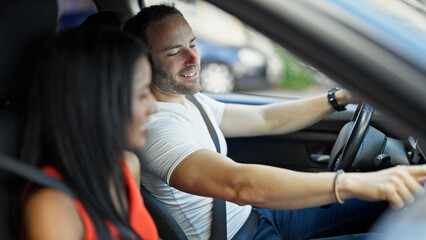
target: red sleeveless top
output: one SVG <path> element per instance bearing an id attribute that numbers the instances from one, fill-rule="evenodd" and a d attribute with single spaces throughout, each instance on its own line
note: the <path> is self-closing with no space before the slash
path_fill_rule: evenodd
<path id="1" fill-rule="evenodd" d="M 131 173 L 124 161 L 120 158 L 120 163 L 122 167 L 122 171 L 125 185 L 127 186 L 129 207 L 128 214 L 130 223 L 135 232 L 144 240 L 159 240 L 157 229 L 151 216 L 144 205 L 142 197 Z M 83 222 L 85 232 L 84 233 L 84 240 L 98 240 L 95 229 L 94 224 L 89 215 L 84 208 L 82 204 L 78 199 L 74 199 L 74 203 L 79 214 Z M 56 178 L 62 179 L 62 176 L 55 168 L 48 166 L 42 168 L 43 172 Z M 113 238 L 117 240 L 122 239 L 117 229 L 110 221 L 106 221 L 106 225 L 107 225 Z M 23 193 L 23 200 L 25 200 L 32 183 L 29 183 Z M 21 233 L 21 239 L 24 239 Z"/>

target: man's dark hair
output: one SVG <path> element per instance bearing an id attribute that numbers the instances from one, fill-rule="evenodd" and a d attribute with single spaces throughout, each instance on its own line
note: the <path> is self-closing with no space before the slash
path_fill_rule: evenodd
<path id="1" fill-rule="evenodd" d="M 155 5 L 148 7 L 142 9 L 137 15 L 130 19 L 126 22 L 124 27 L 124 31 L 128 32 L 133 35 L 140 39 L 146 44 L 150 46 L 149 42 L 147 38 L 146 33 L 148 26 L 154 21 L 159 21 L 171 15 L 178 14 L 183 17 L 183 14 L 176 8 L 175 8 L 174 4 L 161 4 L 159 5 Z"/>

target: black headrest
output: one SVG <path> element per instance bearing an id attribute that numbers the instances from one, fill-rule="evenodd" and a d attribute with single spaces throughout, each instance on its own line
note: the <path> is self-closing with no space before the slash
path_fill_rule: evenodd
<path id="1" fill-rule="evenodd" d="M 101 12 L 95 13 L 89 16 L 81 25 L 81 27 L 86 28 L 91 28 L 100 29 L 105 28 L 118 30 L 122 30 L 124 25 L 125 21 L 131 17 L 131 15 L 127 13 L 123 12 L 113 11 L 105 11 Z"/>
<path id="2" fill-rule="evenodd" d="M 0 4 L 0 99 L 1 102 L 23 96 L 27 96 L 29 88 L 28 78 L 24 73 L 28 73 L 36 61 L 35 54 L 37 50 L 37 44 L 41 44 L 48 35 L 53 36 L 55 31 L 57 15 L 57 5 L 55 0 L 29 0 L 25 1 L 7 0 L 2 0 Z"/>
<path id="3" fill-rule="evenodd" d="M 25 100 L 29 94 L 33 71 L 38 60 L 37 58 L 40 46 L 54 36 L 57 16 L 57 5 L 55 0 L 2 0 L 0 3 L 0 113 L 0 151 L 15 156 L 19 148 L 19 140 L 22 133 L 22 120 L 24 116 L 24 112 Z"/>

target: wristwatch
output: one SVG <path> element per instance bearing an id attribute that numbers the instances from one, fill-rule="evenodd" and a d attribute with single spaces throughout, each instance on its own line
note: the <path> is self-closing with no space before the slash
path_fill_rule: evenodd
<path id="1" fill-rule="evenodd" d="M 330 103 L 333 108 L 337 111 L 342 111 L 346 110 L 346 107 L 339 104 L 336 99 L 335 94 L 335 92 L 342 89 L 337 87 L 329 90 L 327 95 L 329 103 Z"/>

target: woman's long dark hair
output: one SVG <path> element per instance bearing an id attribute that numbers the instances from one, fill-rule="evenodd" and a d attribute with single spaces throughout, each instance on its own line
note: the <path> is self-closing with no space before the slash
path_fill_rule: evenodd
<path id="1" fill-rule="evenodd" d="M 22 159 L 38 167 L 49 165 L 54 167 L 63 175 L 64 181 L 74 192 L 92 219 L 99 239 L 112 239 L 104 220 L 109 221 L 117 227 L 124 239 L 133 239 L 136 235 L 130 226 L 127 214 L 124 210 L 124 200 L 121 194 L 125 189 L 119 158 L 128 145 L 127 128 L 131 118 L 132 77 L 136 61 L 147 54 L 147 49 L 141 42 L 122 32 L 109 30 L 97 31 L 74 29 L 63 33 L 56 38 L 43 64 L 30 96 L 30 111 L 22 154 Z M 119 210 L 115 207 L 111 193 L 115 193 L 119 201 Z"/>

